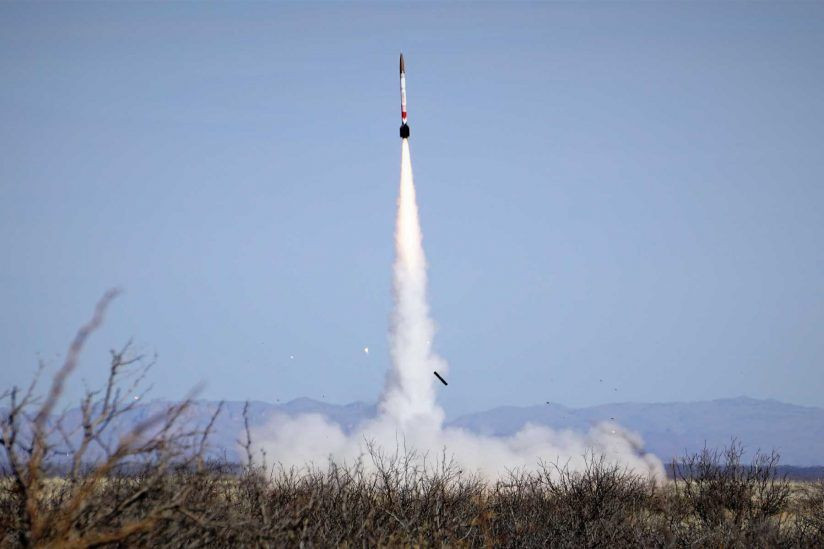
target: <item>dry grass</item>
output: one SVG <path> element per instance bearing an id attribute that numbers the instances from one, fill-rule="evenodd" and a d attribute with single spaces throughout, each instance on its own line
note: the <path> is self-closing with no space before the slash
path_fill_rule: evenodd
<path id="1" fill-rule="evenodd" d="M 544 464 L 535 472 L 515 472 L 494 483 L 464 473 L 444 458 L 427 468 L 412 454 L 386 454 L 375 447 L 356 464 L 296 471 L 252 465 L 240 466 L 202 459 L 212 423 L 198 430 L 183 427 L 181 418 L 190 400 L 150 418 L 125 435 L 113 440 L 108 434 L 131 405 L 144 369 L 140 357 L 129 357 L 128 347 L 112 353 L 107 384 L 98 392 L 89 392 L 81 403 L 82 421 L 77 432 L 65 432 L 61 415 L 54 419 L 53 410 L 87 337 L 99 325 L 113 293 L 101 300 L 91 321 L 80 330 L 45 399 L 36 398 L 33 384 L 27 392 L 7 391 L 1 420 L 4 476 L 0 480 L 0 546 L 7 547 L 208 547 L 322 545 L 366 546 L 407 545 L 578 547 L 824 547 L 824 482 L 792 484 L 777 475 L 778 454 L 758 455 L 752 463 L 741 464 L 742 448 L 735 443 L 721 452 L 706 450 L 673 466 L 674 480 L 661 486 L 594 455 L 587 456 L 585 469 L 573 472 L 558 464 Z M 57 455 L 65 461 L 55 469 Z M 247 426 L 246 451 L 251 447 Z M 122 386 L 131 373 L 135 380 Z"/>
<path id="2" fill-rule="evenodd" d="M 345 468 L 333 465 L 308 471 L 267 470 L 257 467 L 232 468 L 213 463 L 156 473 L 153 464 L 127 475 L 114 475 L 98 479 L 85 491 L 83 506 L 71 515 L 67 529 L 60 526 L 74 493 L 73 482 L 65 478 L 46 479 L 36 512 L 47 518 L 39 540 L 31 545 L 68 546 L 282 546 L 306 544 L 323 545 L 424 545 L 602 547 L 645 546 L 751 547 L 755 546 L 810 547 L 824 544 L 824 483 L 797 484 L 781 508 L 750 514 L 749 509 L 764 509 L 755 490 L 749 501 L 719 497 L 727 503 L 711 516 L 675 482 L 660 487 L 598 459 L 591 459 L 586 470 L 575 472 L 549 467 L 538 473 L 512 475 L 496 483 L 484 483 L 449 466 L 427 471 L 414 466 L 401 456 L 381 460 L 376 474 L 366 473 L 362 463 Z M 25 546 L 26 519 L 17 511 L 21 504 L 7 479 L 0 502 L 0 530 L 3 547 Z"/>

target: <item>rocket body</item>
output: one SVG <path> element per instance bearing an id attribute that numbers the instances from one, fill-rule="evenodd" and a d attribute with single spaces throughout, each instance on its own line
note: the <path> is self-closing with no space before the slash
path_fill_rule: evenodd
<path id="1" fill-rule="evenodd" d="M 401 53 L 400 58 L 400 83 L 401 105 L 401 117 L 403 123 L 407 123 L 407 114 L 406 85 L 405 68 L 403 56 Z"/>
<path id="2" fill-rule="evenodd" d="M 400 56 L 400 84 L 401 106 L 401 114 L 402 124 L 400 128 L 400 138 L 408 138 L 410 134 L 409 127 L 407 121 L 407 110 L 406 87 L 405 65 L 402 53 Z"/>

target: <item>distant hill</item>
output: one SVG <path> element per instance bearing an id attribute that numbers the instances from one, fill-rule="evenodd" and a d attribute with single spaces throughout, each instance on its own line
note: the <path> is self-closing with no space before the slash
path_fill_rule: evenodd
<path id="1" fill-rule="evenodd" d="M 809 467 L 824 464 L 824 409 L 787 404 L 773 400 L 741 398 L 685 403 L 661 403 L 653 404 L 619 403 L 582 408 L 570 408 L 554 403 L 524 407 L 502 407 L 462 416 L 447 424 L 486 435 L 503 436 L 512 434 L 528 423 L 541 424 L 557 429 L 584 431 L 600 421 L 613 420 L 642 435 L 646 448 L 666 462 L 675 457 L 701 450 L 704 446 L 718 448 L 726 446 L 734 436 L 745 446 L 748 458 L 756 449 L 780 451 L 782 465 Z M 307 413 L 317 413 L 340 425 L 347 433 L 363 420 L 376 416 L 376 406 L 358 402 L 338 406 L 304 397 L 280 405 L 256 401 L 250 402 L 250 424 L 254 427 L 262 425 L 278 414 L 295 415 Z M 222 413 L 216 422 L 211 440 L 212 454 L 234 460 L 239 458 L 237 442 L 243 433 L 242 402 L 226 402 Z M 123 432 L 131 426 L 168 406 L 169 402 L 156 400 L 139 406 L 120 423 L 118 431 Z M 216 401 L 199 400 L 194 402 L 188 415 L 195 423 L 205 425 L 218 405 Z"/>
<path id="2" fill-rule="evenodd" d="M 462 416 L 450 424 L 481 433 L 500 436 L 514 433 L 528 422 L 559 428 L 586 429 L 594 423 L 611 419 L 642 435 L 647 449 L 665 461 L 706 447 L 715 448 L 727 445 L 734 436 L 743 444 L 749 456 L 758 448 L 768 451 L 775 449 L 781 453 L 781 463 L 786 465 L 805 466 L 824 465 L 824 409 L 788 404 L 773 400 L 763 400 L 742 397 L 738 398 L 686 403 L 661 403 L 653 404 L 619 403 L 575 409 L 553 404 L 525 407 L 504 407 Z"/>

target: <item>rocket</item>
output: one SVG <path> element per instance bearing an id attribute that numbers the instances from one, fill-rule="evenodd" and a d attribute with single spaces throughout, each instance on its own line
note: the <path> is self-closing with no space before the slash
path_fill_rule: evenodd
<path id="1" fill-rule="evenodd" d="M 406 81 L 404 60 L 401 52 L 400 57 L 400 83 L 401 105 L 401 114 L 402 124 L 400 128 L 400 137 L 403 139 L 410 137 L 410 129 L 407 123 L 407 111 L 406 88 Z"/>

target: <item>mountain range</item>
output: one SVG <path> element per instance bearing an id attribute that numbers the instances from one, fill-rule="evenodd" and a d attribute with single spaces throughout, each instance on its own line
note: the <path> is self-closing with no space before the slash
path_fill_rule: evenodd
<path id="1" fill-rule="evenodd" d="M 642 404 L 638 403 L 617 403 L 579 408 L 573 408 L 554 403 L 526 407 L 506 406 L 461 416 L 449 421 L 447 425 L 490 436 L 505 436 L 513 434 L 528 423 L 543 425 L 556 429 L 583 431 L 602 421 L 614 421 L 641 435 L 646 449 L 666 462 L 704 448 L 720 448 L 728 445 L 734 437 L 745 447 L 745 458 L 749 459 L 755 451 L 779 451 L 782 465 L 807 467 L 824 465 L 824 408 L 794 405 L 777 401 L 740 397 L 708 401 Z M 349 432 L 361 422 L 377 415 L 377 406 L 360 402 L 338 405 L 305 398 L 299 398 L 282 404 L 254 401 L 249 403 L 249 423 L 253 428 L 264 424 L 281 413 L 291 416 L 309 413 L 320 414 Z M 222 412 L 215 423 L 211 443 L 213 452 L 234 461 L 240 457 L 238 441 L 244 435 L 243 402 L 224 402 Z M 170 405 L 169 401 L 156 400 L 136 406 L 132 412 L 122 417 L 117 429 L 121 433 L 133 425 Z M 216 401 L 196 400 L 187 415 L 199 424 L 206 424 L 220 403 Z M 79 420 L 78 411 L 69 411 L 69 425 L 73 416 Z"/>

